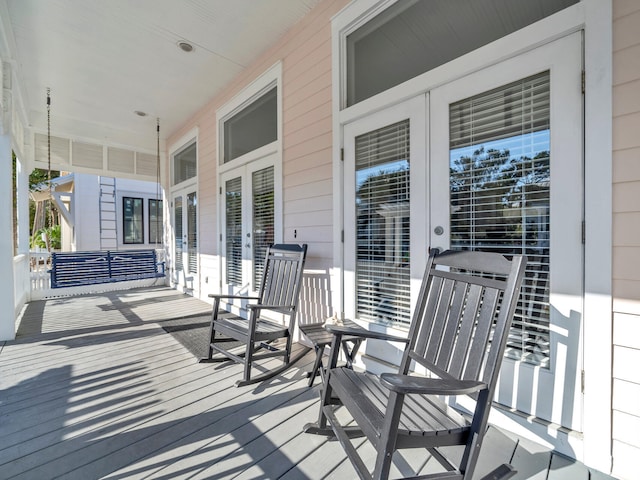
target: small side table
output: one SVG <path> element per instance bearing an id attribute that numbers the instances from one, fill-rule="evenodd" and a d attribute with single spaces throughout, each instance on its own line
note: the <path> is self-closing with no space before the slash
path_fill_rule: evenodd
<path id="1" fill-rule="evenodd" d="M 303 324 L 299 325 L 300 330 L 311 342 L 316 353 L 316 357 L 312 371 L 308 373 L 309 379 L 309 387 L 313 386 L 315 378 L 319 372 L 324 382 L 324 368 L 322 364 L 322 359 L 325 347 L 331 345 L 333 334 L 327 331 L 324 327 L 324 323 Z M 351 368 L 358 350 L 363 340 L 363 337 L 346 335 L 342 337 L 341 345 L 346 361 L 346 367 Z M 358 326 L 352 320 L 343 320 L 344 326 Z"/>

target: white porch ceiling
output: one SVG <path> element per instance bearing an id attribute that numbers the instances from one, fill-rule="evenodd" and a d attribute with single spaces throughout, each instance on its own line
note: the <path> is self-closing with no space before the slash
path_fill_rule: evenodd
<path id="1" fill-rule="evenodd" d="M 6 51 L 1 52 L 3 59 L 10 62 L 16 72 L 29 126 L 36 132 L 46 132 L 46 87 L 51 88 L 52 135 L 154 152 L 156 147 L 156 117 L 160 118 L 162 139 L 166 138 L 223 88 L 250 63 L 274 43 L 317 4 L 319 0 L 0 0 L 0 11 Z M 185 40 L 195 47 L 191 53 L 182 52 L 176 44 Z M 134 111 L 147 112 L 147 117 L 137 116 Z"/>

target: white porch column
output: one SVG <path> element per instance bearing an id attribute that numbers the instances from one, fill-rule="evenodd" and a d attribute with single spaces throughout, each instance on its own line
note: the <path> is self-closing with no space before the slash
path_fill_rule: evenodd
<path id="1" fill-rule="evenodd" d="M 30 170 L 26 161 L 22 158 L 18 158 L 17 173 L 17 207 L 18 243 L 18 254 L 29 254 L 30 245 L 29 230 L 30 232 L 29 215 L 29 176 Z"/>
<path id="2" fill-rule="evenodd" d="M 12 234 L 13 230 L 11 210 L 12 198 L 12 159 L 11 136 L 7 134 L 0 134 L 0 206 L 3 206 L 0 215 L 0 269 L 3 279 L 0 291 L 0 330 L 0 341 L 15 339 L 15 315 L 13 249 L 13 239 Z"/>

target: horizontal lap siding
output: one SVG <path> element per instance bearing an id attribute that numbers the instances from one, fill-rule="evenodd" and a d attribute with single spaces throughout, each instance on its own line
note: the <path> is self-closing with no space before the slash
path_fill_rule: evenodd
<path id="1" fill-rule="evenodd" d="M 348 0 L 322 0 L 311 12 L 232 81 L 226 90 L 208 103 L 186 124 L 168 140 L 168 148 L 194 128 L 199 128 L 198 149 L 199 235 L 200 255 L 212 259 L 218 258 L 219 249 L 217 217 L 218 199 L 217 168 L 216 111 L 277 62 L 282 62 L 283 147 L 282 158 L 283 211 L 284 242 L 307 243 L 310 247 L 305 267 L 316 272 L 304 285 L 303 297 L 312 302 L 301 310 L 319 322 L 331 312 L 329 271 L 333 261 L 333 169 L 332 146 L 331 18 L 348 4 Z M 218 266 L 208 260 L 206 269 L 202 267 L 202 278 L 208 277 L 208 284 L 202 284 L 203 290 L 209 291 L 219 280 Z"/>
<path id="2" fill-rule="evenodd" d="M 640 3 L 624 0 L 614 0 L 613 51 L 613 269 L 614 305 L 613 412 L 613 474 L 622 478 L 633 478 L 637 473 L 637 459 L 640 455 L 640 442 L 637 432 L 640 427 L 640 375 L 636 368 L 640 361 L 640 138 L 638 134 L 640 127 Z"/>

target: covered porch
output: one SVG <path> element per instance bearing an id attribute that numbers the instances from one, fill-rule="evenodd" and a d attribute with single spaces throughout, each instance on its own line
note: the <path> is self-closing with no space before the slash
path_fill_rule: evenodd
<path id="1" fill-rule="evenodd" d="M 199 364 L 190 350 L 199 340 L 179 333 L 201 331 L 206 328 L 210 306 L 205 302 L 163 286 L 91 295 L 55 298 L 29 303 L 22 314 L 16 339 L 0 343 L 0 389 L 2 425 L 0 436 L 0 470 L 2 478 L 284 478 L 288 479 L 355 478 L 355 473 L 337 441 L 302 433 L 302 425 L 317 418 L 320 385 L 308 389 L 306 374 L 313 360 L 311 353 L 284 375 L 258 385 L 235 388 L 242 366 L 235 364 Z M 501 462 L 510 462 L 519 472 L 517 478 L 562 479 L 604 479 L 609 477 L 515 435 L 491 426 L 477 469 L 477 479 Z M 426 473 L 433 465 L 425 451 L 418 450 L 409 458 L 397 457 L 394 476 L 399 476 L 406 465 L 421 465 Z"/>

